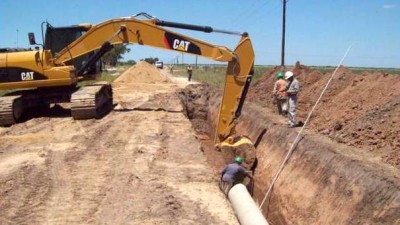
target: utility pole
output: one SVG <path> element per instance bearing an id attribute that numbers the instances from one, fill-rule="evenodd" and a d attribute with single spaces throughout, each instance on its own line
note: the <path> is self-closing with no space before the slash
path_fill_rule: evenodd
<path id="1" fill-rule="evenodd" d="M 285 32 L 286 16 L 286 3 L 289 1 L 287 0 L 282 0 L 283 5 L 283 9 L 282 26 L 282 40 L 281 57 L 281 66 L 285 66 Z"/>

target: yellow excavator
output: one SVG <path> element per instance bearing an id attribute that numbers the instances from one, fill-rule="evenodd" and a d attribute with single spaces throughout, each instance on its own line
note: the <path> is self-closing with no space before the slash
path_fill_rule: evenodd
<path id="1" fill-rule="evenodd" d="M 185 53 L 192 54 L 223 62 L 228 62 L 224 89 L 215 138 L 216 148 L 223 151 L 230 151 L 245 158 L 244 166 L 249 167 L 253 164 L 255 157 L 254 146 L 249 138 L 236 134 L 235 127 L 239 118 L 253 74 L 254 56 L 253 48 L 248 34 L 214 29 L 208 26 L 201 26 L 164 21 L 153 17 L 145 13 L 140 13 L 134 16 L 113 19 L 94 25 L 85 24 L 77 27 L 82 30 L 81 36 L 59 51 L 52 51 L 45 46 L 43 50 L 38 49 L 29 51 L 0 53 L 0 89 L 20 89 L 0 97 L 0 126 L 9 126 L 17 123 L 24 112 L 41 108 L 48 108 L 51 103 L 71 102 L 71 114 L 74 119 L 83 119 L 96 118 L 112 109 L 112 89 L 110 84 L 104 83 L 97 83 L 83 87 L 78 87 L 78 82 L 94 78 L 90 72 L 102 56 L 117 44 L 134 44 L 150 46 Z M 206 32 L 207 33 L 216 32 L 241 36 L 239 43 L 234 51 L 222 46 L 215 45 L 163 28 L 168 27 Z M 78 66 L 73 62 L 78 58 L 89 54 L 91 55 Z M 34 34 L 29 32 L 29 39 L 31 44 L 36 44 Z M 141 16 L 146 18 L 139 20 Z"/>

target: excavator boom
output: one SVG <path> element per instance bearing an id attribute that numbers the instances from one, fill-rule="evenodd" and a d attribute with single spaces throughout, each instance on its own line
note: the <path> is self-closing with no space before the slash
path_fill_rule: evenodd
<path id="1" fill-rule="evenodd" d="M 87 53 L 100 48 L 103 44 L 108 42 L 112 45 L 125 43 L 128 44 L 134 44 L 145 45 L 165 49 L 186 53 L 193 54 L 209 58 L 214 60 L 227 62 L 233 60 L 235 57 L 232 51 L 231 51 L 225 47 L 213 45 L 175 32 L 169 31 L 157 25 L 156 26 L 157 20 L 142 20 L 132 17 L 128 17 L 109 20 L 99 24 L 95 25 L 85 34 L 62 50 L 55 57 L 55 64 L 59 65 Z"/>
<path id="2" fill-rule="evenodd" d="M 49 50 L 37 51 L 22 53 L 10 53 L 6 55 L 0 54 L 0 72 L 6 71 L 6 75 L 0 78 L 0 88 L 6 88 L 51 87 L 47 90 L 52 92 L 52 101 L 58 87 L 74 87 L 79 80 L 89 79 L 85 75 L 85 70 L 89 68 L 116 44 L 133 44 L 144 45 L 188 54 L 192 54 L 218 61 L 228 63 L 224 88 L 215 138 L 215 143 L 222 149 L 227 146 L 244 145 L 251 143 L 248 139 L 233 137 L 237 120 L 240 115 L 249 86 L 253 75 L 254 53 L 250 38 L 246 33 L 239 33 L 217 30 L 207 26 L 200 26 L 162 21 L 144 14 L 148 19 L 139 19 L 135 16 L 113 19 L 91 26 L 85 26 L 86 32 L 53 56 Z M 71 111 L 74 118 L 79 119 L 94 118 L 97 114 L 99 104 L 112 105 L 112 91 L 110 85 L 106 86 L 99 84 L 99 85 L 77 91 L 72 88 L 70 92 L 66 91 L 67 98 L 63 96 L 62 100 L 69 99 L 72 103 Z M 223 46 L 215 45 L 163 28 L 164 26 L 208 32 L 217 32 L 240 35 L 240 40 L 237 46 L 233 51 Z M 7 111 L 4 117 L 8 124 L 14 123 L 9 119 L 22 113 L 22 109 L 12 109 L 13 105 L 25 105 L 24 97 L 13 97 L 8 99 Z M 81 56 L 96 51 L 80 69 L 76 69 L 71 62 Z M 41 105 L 46 105 L 51 101 L 47 98 L 39 100 Z M 2 113 L 0 107 L 0 122 Z M 18 100 L 20 104 L 13 104 Z"/>
<path id="3" fill-rule="evenodd" d="M 54 63 L 60 65 L 82 55 L 100 48 L 99 52 L 111 45 L 126 43 L 144 45 L 196 55 L 223 62 L 228 62 L 224 91 L 215 141 L 218 143 L 227 138 L 230 134 L 241 111 L 253 73 L 254 53 L 250 39 L 246 33 L 243 33 L 240 41 L 234 51 L 222 46 L 215 45 L 202 41 L 174 32 L 165 29 L 159 26 L 165 26 L 209 32 L 213 32 L 213 28 L 207 27 L 162 21 L 154 19 L 146 20 L 140 20 L 132 17 L 109 20 L 94 26 L 84 35 L 59 52 L 55 58 Z"/>

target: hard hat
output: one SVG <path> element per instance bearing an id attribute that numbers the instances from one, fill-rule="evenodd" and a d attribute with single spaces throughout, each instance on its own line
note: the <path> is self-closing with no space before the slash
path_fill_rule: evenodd
<path id="1" fill-rule="evenodd" d="M 277 78 L 283 78 L 284 76 L 282 72 L 278 72 L 277 74 Z"/>
<path id="2" fill-rule="evenodd" d="M 243 160 L 242 157 L 238 156 L 235 158 L 235 162 L 237 162 L 237 163 L 241 164 Z"/>
<path id="3" fill-rule="evenodd" d="M 293 72 L 289 71 L 288 70 L 285 74 L 285 78 L 286 80 L 292 77 L 293 76 Z"/>

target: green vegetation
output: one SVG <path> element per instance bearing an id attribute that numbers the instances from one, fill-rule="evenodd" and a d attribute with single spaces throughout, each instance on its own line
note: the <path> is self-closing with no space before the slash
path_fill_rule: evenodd
<path id="1" fill-rule="evenodd" d="M 399 74 L 400 76 L 400 69 L 398 68 L 371 68 L 353 67 L 346 67 L 349 69 L 354 73 L 356 74 L 360 74 L 364 72 L 378 72 L 392 74 Z"/>
<path id="2" fill-rule="evenodd" d="M 214 65 L 199 65 L 198 68 L 194 68 L 192 79 L 198 81 L 208 83 L 218 87 L 222 87 L 224 83 L 226 69 L 226 65 L 220 65 L 216 64 Z M 102 72 L 100 77 L 95 80 L 85 81 L 79 83 L 79 86 L 83 86 L 99 81 L 103 81 L 112 82 L 119 76 L 115 73 L 120 73 L 120 74 L 128 68 L 137 63 L 133 60 L 130 60 L 126 62 L 119 62 L 116 67 L 116 71 L 110 72 Z M 360 74 L 366 71 L 371 72 L 379 72 L 393 74 L 400 74 L 400 69 L 396 68 L 370 68 L 350 67 L 346 67 L 356 74 Z M 255 66 L 254 70 L 253 82 L 257 80 L 269 69 L 274 66 Z M 173 73 L 179 76 L 187 77 L 186 66 L 178 65 L 174 65 L 174 69 Z M 337 67 L 325 66 L 324 67 L 318 66 L 309 66 L 309 68 L 320 71 L 322 73 L 330 73 L 334 71 Z M 12 90 L 0 90 L 0 96 L 1 96 L 11 91 Z M 157 61 L 159 58 L 146 58 L 145 61 Z"/>
<path id="3" fill-rule="evenodd" d="M 201 65 L 197 67 L 199 68 L 194 68 L 193 73 L 192 79 L 198 81 L 207 83 L 213 85 L 213 86 L 222 87 L 224 83 L 226 70 L 227 65 Z M 254 71 L 253 82 L 261 77 L 269 67 L 267 66 L 255 66 Z M 186 68 L 185 66 L 178 65 L 174 65 L 174 74 L 176 74 L 183 77 L 187 77 Z"/>
<path id="4" fill-rule="evenodd" d="M 9 90 L 0 90 L 0 96 L 2 96 L 12 91 L 13 90 L 7 89 Z"/>
<path id="5" fill-rule="evenodd" d="M 378 72 L 392 74 L 399 74 L 400 76 L 400 69 L 398 68 L 374 68 L 356 67 L 345 67 L 348 69 L 352 71 L 352 73 L 356 74 L 360 74 L 366 72 Z M 324 74 L 327 73 L 332 73 L 336 68 L 337 67 L 329 66 L 307 66 L 310 68 L 314 70 L 318 70 L 320 72 Z"/>
<path id="6" fill-rule="evenodd" d="M 226 69 L 226 65 L 201 65 L 193 70 L 193 74 L 192 78 L 197 81 L 204 82 L 218 87 L 222 87 L 224 83 Z M 350 67 L 346 67 L 356 74 L 360 74 L 364 72 L 379 72 L 393 74 L 400 74 L 400 69 L 392 68 L 368 68 Z M 253 82 L 261 78 L 261 77 L 266 71 L 275 66 L 255 66 L 254 70 L 254 74 L 252 82 Z M 310 69 L 317 70 L 324 74 L 327 73 L 332 73 L 337 67 L 326 66 L 320 67 L 322 66 L 309 66 Z M 187 77 L 186 67 L 181 65 L 174 65 L 174 74 L 176 74 L 183 77 Z"/>
<path id="7" fill-rule="evenodd" d="M 141 61 L 145 61 L 150 64 L 154 64 L 157 60 L 158 61 L 160 60 L 156 57 L 154 58 L 152 57 L 148 57 L 150 58 L 141 59 Z"/>
<path id="8" fill-rule="evenodd" d="M 121 74 L 131 66 L 132 65 L 128 64 L 124 63 L 124 64 L 117 65 L 117 67 L 111 71 L 110 71 L 106 69 L 97 76 L 95 80 L 86 80 L 79 83 L 78 84 L 79 87 L 82 87 L 87 85 L 90 84 L 101 81 L 106 81 L 110 83 L 112 83 L 115 79 L 119 77 L 120 73 Z"/>
<path id="9" fill-rule="evenodd" d="M 130 50 L 126 45 L 120 44 L 118 45 L 114 45 L 114 47 L 108 52 L 103 56 L 103 60 L 106 65 L 114 66 L 118 65 L 117 64 L 123 57 L 122 55 L 126 53 L 130 52 Z"/>

